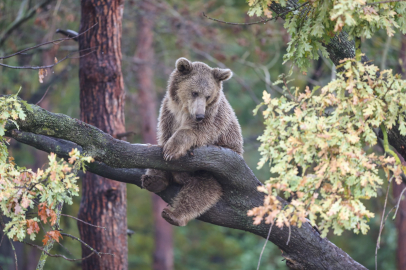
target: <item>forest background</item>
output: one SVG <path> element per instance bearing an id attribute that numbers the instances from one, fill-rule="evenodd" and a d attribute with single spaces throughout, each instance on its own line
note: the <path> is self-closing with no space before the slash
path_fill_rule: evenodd
<path id="1" fill-rule="evenodd" d="M 202 61 L 213 67 L 227 67 L 234 71 L 234 78 L 224 84 L 224 91 L 240 122 L 244 138 L 244 159 L 261 182 L 270 178 L 269 167 L 255 170 L 260 156 L 258 152 L 259 142 L 255 139 L 264 131 L 262 116 L 253 116 L 252 111 L 260 102 L 263 90 L 267 90 L 274 96 L 280 95 L 280 88 L 272 84 L 280 73 L 288 73 L 292 63 L 282 64 L 282 57 L 286 50 L 286 45 L 290 38 L 284 29 L 282 20 L 247 26 L 233 26 L 212 21 L 202 16 L 202 12 L 225 21 L 234 22 L 246 22 L 258 20 L 247 16 L 248 5 L 243 1 L 188 1 L 184 0 L 150 1 L 156 7 L 151 11 L 140 10 L 140 1 L 127 0 L 124 7 L 122 41 L 122 66 L 126 95 L 126 130 L 133 132 L 127 139 L 130 143 L 142 143 L 140 114 L 138 110 L 139 84 L 134 75 L 144 66 L 136 54 L 138 43 L 139 17 L 153 17 L 153 44 L 154 58 L 152 62 L 154 88 L 158 105 L 165 92 L 167 79 L 179 57 L 185 57 L 193 61 Z M 212 225 L 195 220 L 185 227 L 173 229 L 173 243 L 174 269 L 253 269 L 257 264 L 264 240 L 257 236 L 239 231 Z M 0 68 L 0 94 L 15 94 L 21 86 L 19 96 L 30 103 L 36 103 L 46 94 L 40 105 L 49 111 L 65 114 L 79 119 L 79 82 L 78 77 L 79 59 L 72 58 L 55 66 L 40 84 L 37 71 Z M 72 0 L 50 1 L 8 35 L 0 34 L 0 55 L 5 55 L 39 43 L 63 37 L 56 29 L 70 29 L 78 31 L 80 18 L 80 2 Z M 128 228 L 134 232 L 128 239 L 128 257 L 129 269 L 152 269 L 154 248 L 154 218 L 151 195 L 133 185 L 127 185 L 127 208 Z M 378 236 L 384 197 L 384 191 L 379 199 L 366 202 L 369 209 L 376 214 L 369 224 L 371 228 L 367 235 L 359 235 L 346 231 L 341 236 L 327 235 L 330 240 L 366 267 L 372 269 L 374 265 L 375 242 Z M 380 69 L 391 68 L 400 71 L 399 59 L 406 46 L 406 38 L 397 33 L 390 39 L 383 30 L 363 43 L 363 50 Z M 16 66 L 53 64 L 55 56 L 60 60 L 69 52 L 78 51 L 78 43 L 72 40 L 57 44 L 51 44 L 9 60 L 8 64 Z M 294 84 L 299 87 L 325 85 L 335 77 L 335 70 L 331 60 L 322 57 L 304 74 L 296 70 Z M 390 217 L 386 222 L 381 243 L 379 269 L 396 269 L 397 230 L 394 222 Z M 43 166 L 47 161 L 47 154 L 12 140 L 9 149 L 17 164 L 35 169 Z M 21 14 L 21 9 L 25 1 L 2 0 L 0 4 L 0 29 L 5 31 Z M 40 254 L 38 250 L 19 243 L 15 245 L 21 269 L 34 269 Z M 262 269 L 285 269 L 280 252 L 272 243 L 268 243 L 262 258 Z M 5 269 L 15 269 L 12 251 L 7 240 L 0 247 L 0 265 Z M 58 258 L 48 258 L 45 269 L 78 269 L 80 263 L 69 262 Z M 73 235 L 79 235 L 75 219 L 63 218 L 60 223 L 64 231 Z M 80 244 L 68 239 L 62 243 L 76 258 L 81 257 Z M 80 197 L 75 197 L 74 205 L 63 208 L 65 214 L 76 216 L 79 209 Z M 58 253 L 67 252 L 60 246 L 55 246 L 54 251 Z M 395 198 L 390 194 L 392 202 Z"/>

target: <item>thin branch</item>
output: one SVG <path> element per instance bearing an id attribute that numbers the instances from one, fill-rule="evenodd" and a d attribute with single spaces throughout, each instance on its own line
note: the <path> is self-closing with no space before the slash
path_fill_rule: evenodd
<path id="1" fill-rule="evenodd" d="M 268 235 L 263 247 L 258 261 L 257 270 L 259 270 L 260 264 L 262 257 L 263 253 L 268 242 L 269 237 L 271 233 L 273 225 L 273 223 L 272 223 L 269 230 Z"/>
<path id="2" fill-rule="evenodd" d="M 51 85 L 49 86 L 48 87 L 46 91 L 42 97 L 35 105 L 37 105 L 42 102 L 42 101 L 45 97 L 48 92 L 49 88 L 50 90 Z"/>
<path id="3" fill-rule="evenodd" d="M 12 247 L 14 254 L 15 260 L 15 264 L 16 270 L 18 270 L 18 263 L 17 258 L 16 251 L 11 239 L 7 237 Z M 0 220 L 0 224 L 1 224 L 3 228 L 5 228 L 5 224 L 2 217 L 2 213 L 1 211 Z M 6 232 L 3 231 L 3 237 Z M 3 241 L 3 238 L 2 239 Z"/>
<path id="4" fill-rule="evenodd" d="M 14 56 L 19 55 L 23 53 L 37 48 L 48 44 L 52 44 L 56 45 L 67 40 L 70 40 L 74 38 L 70 37 L 68 38 L 64 38 L 50 41 L 39 44 L 22 50 L 12 54 L 6 56 L 0 57 L 0 60 L 2 60 L 10 58 Z M 75 37 L 78 37 L 84 34 L 97 25 L 99 23 L 97 23 L 95 24 L 85 31 L 81 33 L 77 36 Z"/>
<path id="5" fill-rule="evenodd" d="M 66 233 L 61 233 L 61 235 L 66 236 L 78 241 L 84 245 L 92 251 L 92 253 L 94 253 L 98 255 L 100 258 L 101 256 L 102 255 L 109 255 L 114 256 L 114 254 L 107 253 L 103 253 L 99 252 L 90 246 L 85 242 L 77 237 L 74 236 Z"/>
<path id="6" fill-rule="evenodd" d="M 74 59 L 84 57 L 96 51 L 92 51 L 88 53 L 80 56 L 78 57 L 70 57 L 70 56 L 72 53 L 67 54 L 65 57 L 59 60 L 53 64 L 44 66 L 12 66 L 0 63 L 0 67 L 1 66 L 14 69 L 30 69 L 35 70 L 51 68 L 58 64 L 67 59 Z M 84 50 L 88 50 L 90 49 L 86 49 Z"/>
<path id="7" fill-rule="evenodd" d="M 391 40 L 391 36 L 388 36 L 386 40 L 382 56 L 381 65 L 381 69 L 382 71 L 386 69 L 386 62 L 388 53 Z"/>
<path id="8" fill-rule="evenodd" d="M 245 23 L 235 23 L 223 21 L 214 18 L 208 17 L 203 11 L 202 15 L 206 18 L 210 20 L 211 20 L 225 24 L 241 26 L 246 26 L 251 25 L 264 23 L 268 22 L 272 20 L 275 20 L 279 17 L 274 18 L 270 18 L 265 20 L 255 21 L 257 22 Z"/>
<path id="9" fill-rule="evenodd" d="M 0 243 L 0 247 L 1 246 L 5 235 L 5 233 L 3 233 Z"/>
<path id="10" fill-rule="evenodd" d="M 377 270 L 377 256 L 378 250 L 380 247 L 380 243 L 381 235 L 384 225 L 385 212 L 386 208 L 389 191 L 391 180 L 392 182 L 393 177 L 391 177 L 391 178 L 388 182 L 388 186 L 386 194 L 385 200 L 381 222 L 380 226 L 379 233 L 377 240 L 375 254 L 375 270 Z"/>
<path id="11" fill-rule="evenodd" d="M 3 45 L 6 40 L 14 30 L 18 28 L 21 24 L 28 20 L 35 15 L 36 11 L 49 3 L 53 1 L 54 0 L 46 0 L 34 6 L 30 9 L 23 15 L 23 9 L 27 1 L 23 2 L 19 11 L 19 13 L 17 17 L 5 31 L 1 34 L 0 39 L 0 47 Z"/>
<path id="12" fill-rule="evenodd" d="M 64 214 L 60 214 L 63 216 L 69 217 L 81 222 L 90 226 L 105 229 L 103 230 L 108 230 L 105 227 L 94 225 L 86 222 L 80 219 L 70 215 Z"/>
<path id="13" fill-rule="evenodd" d="M 387 0 L 389 1 L 374 2 L 364 4 L 367 5 L 374 5 L 387 3 L 398 2 L 402 2 L 406 1 L 406 0 Z"/>
<path id="14" fill-rule="evenodd" d="M 395 219 L 399 208 L 400 202 L 402 198 L 403 193 L 406 191 L 406 187 L 405 187 L 400 194 L 400 195 L 398 199 L 397 206 L 396 204 L 396 209 L 393 219 Z"/>
<path id="15" fill-rule="evenodd" d="M 238 23 L 228 22 L 224 21 L 209 17 L 203 12 L 202 15 L 206 18 L 220 23 L 232 25 L 241 26 L 247 26 L 257 24 L 264 24 L 272 20 L 277 20 L 278 18 L 291 12 L 299 9 L 308 4 L 310 2 L 306 2 L 301 5 L 291 10 L 286 11 L 280 14 L 277 14 L 277 16 L 272 18 L 267 19 L 249 23 Z"/>
<path id="16" fill-rule="evenodd" d="M 90 253 L 88 256 L 82 258 L 76 259 L 71 259 L 66 257 L 66 256 L 58 254 L 52 254 L 47 251 L 43 248 L 37 245 L 27 242 L 22 242 L 28 245 L 32 246 L 40 250 L 48 256 L 51 257 L 60 257 L 68 261 L 79 261 L 84 260 L 92 256 L 95 252 Z"/>
<path id="17" fill-rule="evenodd" d="M 12 247 L 13 253 L 14 251 L 15 262 L 15 266 L 16 270 L 18 270 L 18 264 L 16 252 L 15 248 L 11 239 L 9 237 L 8 239 Z"/>

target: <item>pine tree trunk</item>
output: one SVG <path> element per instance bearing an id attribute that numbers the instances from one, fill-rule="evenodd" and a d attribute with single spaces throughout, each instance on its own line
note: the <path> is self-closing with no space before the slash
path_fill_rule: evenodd
<path id="1" fill-rule="evenodd" d="M 138 93 L 138 109 L 141 120 L 143 141 L 146 143 L 157 144 L 157 136 L 156 132 L 157 120 L 157 101 L 154 88 L 153 77 L 154 74 L 153 69 L 154 56 L 153 41 L 153 33 L 154 21 L 157 10 L 155 5 L 149 0 L 141 0 L 137 2 L 139 14 L 137 20 L 137 48 L 135 56 L 139 63 L 136 70 L 136 74 Z M 155 247 L 153 257 L 153 270 L 173 270 L 173 231 L 172 226 L 161 217 L 161 213 L 166 204 L 159 196 L 151 193 L 154 215 L 154 241 Z"/>
<path id="2" fill-rule="evenodd" d="M 81 53 L 79 74 L 80 84 L 80 98 L 81 120 L 93 125 L 114 136 L 125 131 L 124 118 L 124 86 L 121 68 L 121 39 L 123 4 L 123 0 L 81 0 L 81 16 L 80 33 L 89 30 L 79 38 L 79 48 Z M 82 199 L 78 217 L 85 221 L 98 226 L 104 226 L 106 230 L 89 226 L 78 221 L 79 230 L 82 240 L 100 252 L 114 254 L 114 256 L 108 255 L 94 256 L 82 261 L 82 268 L 86 270 L 91 269 L 128 269 L 127 225 L 126 210 L 126 184 L 104 178 L 91 173 L 86 173 L 82 183 Z M 82 257 L 87 256 L 91 251 L 82 245 Z"/>

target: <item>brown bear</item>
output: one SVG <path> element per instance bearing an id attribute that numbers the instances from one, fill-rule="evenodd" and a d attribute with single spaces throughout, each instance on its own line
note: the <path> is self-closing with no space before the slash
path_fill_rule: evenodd
<path id="1" fill-rule="evenodd" d="M 240 126 L 233 110 L 227 100 L 222 90 L 222 82 L 231 78 L 232 72 L 228 69 L 212 68 L 201 62 L 191 62 L 185 58 L 181 58 L 176 61 L 176 67 L 170 76 L 166 93 L 161 106 L 158 127 L 158 144 L 162 146 L 165 160 L 177 159 L 185 155 L 190 148 L 213 145 L 229 148 L 242 155 L 243 151 L 243 142 Z M 142 176 L 142 186 L 152 192 L 157 193 L 163 191 L 171 181 L 183 185 L 181 190 L 171 203 L 172 207 L 163 209 L 162 216 L 170 223 L 177 226 L 184 226 L 191 220 L 201 215 L 218 202 L 222 194 L 222 189 L 219 183 L 209 173 L 200 171 L 191 173 L 187 172 L 172 172 L 149 169 L 146 174 Z"/>

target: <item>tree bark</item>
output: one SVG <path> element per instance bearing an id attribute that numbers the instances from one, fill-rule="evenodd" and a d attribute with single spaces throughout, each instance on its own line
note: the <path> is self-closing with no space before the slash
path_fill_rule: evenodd
<path id="1" fill-rule="evenodd" d="M 141 121 L 141 131 L 144 143 L 157 144 L 157 135 L 156 131 L 157 123 L 157 100 L 153 81 L 154 73 L 153 69 L 154 57 L 154 52 L 153 43 L 154 35 L 153 30 L 157 9 L 152 0 L 138 0 L 137 33 L 137 49 L 135 53 L 135 57 L 138 63 L 135 67 L 135 72 L 138 89 L 138 94 L 137 103 Z M 168 205 L 156 194 L 151 193 L 153 209 L 154 225 L 154 237 L 153 270 L 173 270 L 173 231 L 172 226 L 163 219 L 161 215 L 162 210 Z"/>
<path id="2" fill-rule="evenodd" d="M 93 26 L 89 31 L 79 37 L 79 48 L 81 53 L 79 74 L 80 84 L 80 98 L 81 120 L 97 127 L 114 137 L 118 134 L 125 132 L 124 117 L 124 86 L 121 69 L 121 37 L 123 6 L 123 0 L 81 0 L 81 14 L 80 33 L 84 32 Z M 97 248 L 100 252 L 114 254 L 114 256 L 105 255 L 101 257 L 94 256 L 82 261 L 82 269 L 128 269 L 128 258 L 126 204 L 126 185 L 88 172 L 82 182 L 82 198 L 78 217 L 89 223 L 105 227 L 106 230 L 91 227 L 83 223 L 77 222 L 82 240 L 91 246 Z M 91 251 L 82 245 L 82 257 L 86 257 Z"/>

